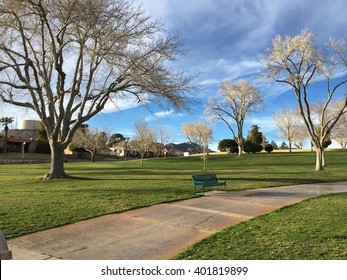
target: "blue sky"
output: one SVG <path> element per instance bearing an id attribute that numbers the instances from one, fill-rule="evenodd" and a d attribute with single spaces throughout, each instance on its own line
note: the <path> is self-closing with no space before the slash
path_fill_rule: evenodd
<path id="1" fill-rule="evenodd" d="M 271 46 L 272 39 L 279 34 L 298 35 L 303 28 L 307 28 L 316 35 L 317 44 L 324 47 L 330 37 L 339 39 L 347 35 L 346 29 L 347 25 L 347 1 L 343 0 L 195 0 L 136 0 L 135 3 L 142 4 L 147 13 L 155 18 L 159 18 L 166 28 L 169 34 L 180 33 L 186 53 L 178 57 L 172 67 L 194 74 L 201 73 L 195 82 L 201 86 L 202 90 L 194 94 L 201 102 L 191 108 L 191 112 L 175 112 L 169 108 L 165 109 L 152 106 L 150 111 L 146 108 L 129 103 L 119 104 L 121 111 L 115 111 L 113 107 L 107 107 L 102 114 L 98 115 L 88 122 L 92 127 L 106 128 L 114 133 L 119 133 L 131 138 L 134 132 L 134 123 L 141 118 L 146 118 L 150 126 L 154 127 L 158 124 L 166 125 L 171 132 L 173 142 L 182 142 L 186 140 L 181 131 L 181 123 L 199 120 L 204 120 L 203 112 L 209 96 L 218 94 L 218 85 L 227 78 L 236 81 L 241 78 L 248 80 L 258 87 L 265 95 L 263 111 L 248 115 L 244 129 L 246 135 L 252 124 L 257 124 L 268 140 L 280 143 L 284 140 L 277 135 L 277 129 L 272 120 L 272 114 L 284 106 L 296 106 L 294 93 L 282 85 L 266 83 L 259 78 L 259 74 L 264 70 L 259 60 L 265 49 Z M 214 136 L 214 142 L 211 146 L 215 148 L 217 143 L 222 139 L 232 137 L 225 124 L 219 123 L 213 126 Z M 18 118 L 27 118 L 29 113 L 17 114 Z"/>

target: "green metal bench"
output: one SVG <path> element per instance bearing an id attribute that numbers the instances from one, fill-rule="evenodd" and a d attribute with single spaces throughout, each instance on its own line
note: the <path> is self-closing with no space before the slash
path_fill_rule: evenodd
<path id="1" fill-rule="evenodd" d="M 197 175 L 192 175 L 194 187 L 195 194 L 197 189 L 197 188 L 201 188 L 201 193 L 204 194 L 204 188 L 213 187 L 217 187 L 217 191 L 219 186 L 224 186 L 224 190 L 226 191 L 226 180 L 223 181 L 225 182 L 219 181 L 218 180 L 216 174 L 201 174 Z"/>

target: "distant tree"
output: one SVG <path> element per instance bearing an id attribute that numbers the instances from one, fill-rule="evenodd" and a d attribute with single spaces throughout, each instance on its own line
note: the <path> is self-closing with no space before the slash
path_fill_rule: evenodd
<path id="1" fill-rule="evenodd" d="M 263 146 L 262 145 L 264 137 L 262 132 L 259 131 L 260 127 L 256 125 L 252 125 L 252 127 L 246 139 L 246 141 L 252 142 L 253 146 L 252 152 L 259 152 L 263 150 Z"/>
<path id="2" fill-rule="evenodd" d="M 255 144 L 248 140 L 246 140 L 243 145 L 243 148 L 244 152 L 248 153 L 248 154 L 252 153 L 256 153 L 259 149 L 259 146 L 256 144 Z"/>
<path id="3" fill-rule="evenodd" d="M 342 116 L 332 131 L 332 138 L 343 148 L 347 148 L 347 113 Z"/>
<path id="4" fill-rule="evenodd" d="M 114 133 L 116 134 L 113 134 L 109 137 L 108 146 L 111 147 L 116 144 L 120 143 L 121 142 L 125 139 L 123 135 L 119 133 Z"/>
<path id="5" fill-rule="evenodd" d="M 304 142 L 308 137 L 308 135 L 306 127 L 301 122 L 294 128 L 293 143 L 297 149 L 302 149 Z"/>
<path id="6" fill-rule="evenodd" d="M 317 47 L 314 41 L 314 35 L 307 30 L 302 30 L 301 34 L 294 36 L 277 36 L 272 42 L 272 47 L 268 49 L 268 53 L 264 58 L 268 77 L 280 83 L 285 83 L 291 87 L 297 99 L 298 107 L 299 112 L 316 151 L 316 171 L 324 170 L 324 143 L 328 138 L 330 133 L 342 115 L 346 113 L 347 103 L 347 97 L 344 93 L 347 80 L 346 76 L 333 80 L 337 70 L 345 73 L 347 66 L 347 38 L 339 41 L 330 40 L 330 49 L 325 52 L 326 56 Z M 317 116 L 312 107 L 309 94 L 312 84 L 318 79 L 324 78 L 326 82 L 326 99 L 323 104 L 320 114 Z M 334 108 L 334 103 L 339 105 Z"/>
<path id="7" fill-rule="evenodd" d="M 267 144 L 265 147 L 265 151 L 269 153 L 271 153 L 274 149 L 274 148 L 271 144 Z"/>
<path id="8" fill-rule="evenodd" d="M 279 111 L 273 115 L 273 118 L 276 124 L 280 131 L 280 136 L 288 140 L 289 152 L 293 151 L 292 150 L 292 144 L 295 138 L 295 133 L 298 126 L 300 122 L 300 118 L 295 110 L 284 108 Z"/>
<path id="9" fill-rule="evenodd" d="M 238 145 L 236 141 L 232 139 L 224 139 L 220 141 L 218 145 L 218 150 L 222 152 L 236 153 L 240 152 L 238 150 Z"/>
<path id="10" fill-rule="evenodd" d="M 153 148 L 158 158 L 162 149 L 163 150 L 166 144 L 168 144 L 172 138 L 171 134 L 168 128 L 162 125 L 157 125 L 156 129 L 152 130 L 153 138 Z"/>
<path id="11" fill-rule="evenodd" d="M 108 135 L 108 133 L 104 131 L 100 131 L 97 129 L 89 129 L 91 128 L 84 126 L 86 127 L 80 127 L 77 131 L 72 142 L 73 145 L 78 148 L 82 148 L 89 152 L 91 156 L 91 162 L 95 162 L 95 156 L 100 149 L 103 149 L 107 147 Z"/>
<path id="12" fill-rule="evenodd" d="M 280 149 L 289 149 L 289 146 L 285 143 L 287 142 L 282 142 L 280 146 Z"/>
<path id="13" fill-rule="evenodd" d="M 7 146 L 8 136 L 8 132 L 9 128 L 8 125 L 14 121 L 14 118 L 12 117 L 1 117 L 0 120 L 0 125 L 1 123 L 4 127 L 5 134 L 4 135 L 4 145 L 3 152 L 6 153 L 7 153 Z"/>
<path id="14" fill-rule="evenodd" d="M 273 140 L 270 144 L 272 145 L 274 149 L 278 149 L 278 146 L 276 142 L 274 141 Z"/>
<path id="15" fill-rule="evenodd" d="M 203 154 L 204 165 L 203 166 L 203 170 L 206 170 L 206 165 L 208 150 L 208 146 L 213 137 L 212 136 L 212 129 L 203 122 L 199 122 L 197 123 L 183 123 L 182 126 L 182 130 L 186 136 L 189 141 L 196 144 L 200 147 L 202 148 Z"/>
<path id="16" fill-rule="evenodd" d="M 225 80 L 220 86 L 220 96 L 216 99 L 211 98 L 209 101 L 209 106 L 206 108 L 205 113 L 218 121 L 224 122 L 232 133 L 233 137 L 237 141 L 239 149 L 239 156 L 242 156 L 243 144 L 244 139 L 243 136 L 243 124 L 248 113 L 252 112 L 261 107 L 263 98 L 263 96 L 258 89 L 249 82 L 245 80 L 240 80 L 235 83 L 230 80 Z M 233 127 L 234 121 L 237 127 L 237 131 L 236 133 Z"/>
<path id="17" fill-rule="evenodd" d="M 130 145 L 134 150 L 140 154 L 141 158 L 141 167 L 143 167 L 144 163 L 144 158 L 145 154 L 149 151 L 150 148 L 153 143 L 153 133 L 152 131 L 145 120 L 140 120 L 135 123 L 135 134 L 133 138 L 130 143 Z"/>

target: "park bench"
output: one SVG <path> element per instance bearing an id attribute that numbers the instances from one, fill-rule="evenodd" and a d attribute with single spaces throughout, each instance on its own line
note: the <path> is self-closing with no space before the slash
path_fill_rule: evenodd
<path id="1" fill-rule="evenodd" d="M 201 174 L 197 175 L 192 175 L 194 186 L 194 190 L 196 194 L 196 192 L 197 188 L 201 188 L 201 193 L 204 194 L 204 188 L 213 187 L 217 186 L 217 191 L 219 186 L 224 186 L 224 190 L 226 191 L 226 180 L 223 181 L 225 182 L 219 182 L 217 178 L 216 174 Z"/>

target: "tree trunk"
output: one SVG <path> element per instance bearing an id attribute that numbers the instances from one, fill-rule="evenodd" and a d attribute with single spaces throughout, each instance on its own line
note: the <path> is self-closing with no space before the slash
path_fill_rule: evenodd
<path id="1" fill-rule="evenodd" d="M 289 142 L 289 152 L 292 152 L 292 145 L 291 141 L 287 141 Z"/>
<path id="2" fill-rule="evenodd" d="M 64 150 L 60 142 L 52 143 L 54 142 L 50 143 L 51 153 L 51 157 L 50 172 L 44 177 L 47 179 L 69 178 L 69 175 L 65 173 L 64 168 Z"/>
<path id="3" fill-rule="evenodd" d="M 242 157 L 243 151 L 243 141 L 242 128 L 239 127 L 238 130 L 238 140 L 237 138 L 238 142 L 237 140 L 239 151 L 239 157 Z"/>
<path id="4" fill-rule="evenodd" d="M 316 147 L 316 169 L 314 170 L 319 171 L 324 170 L 324 148 L 320 147 Z"/>

